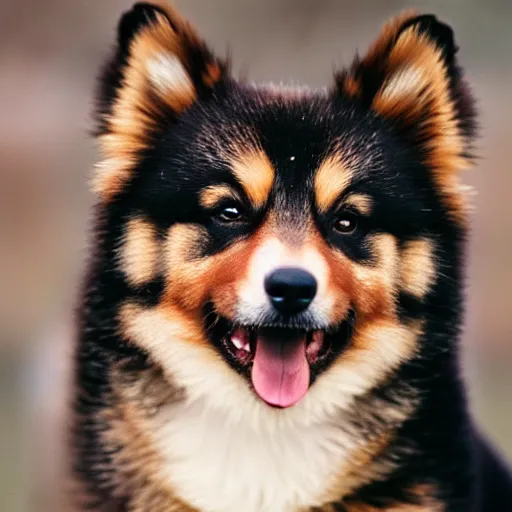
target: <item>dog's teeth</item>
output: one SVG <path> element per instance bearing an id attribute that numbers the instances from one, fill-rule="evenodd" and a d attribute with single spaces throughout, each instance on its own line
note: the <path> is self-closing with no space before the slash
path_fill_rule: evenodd
<path id="1" fill-rule="evenodd" d="M 249 334 L 245 329 L 239 328 L 231 335 L 231 340 L 232 344 L 236 347 L 236 349 L 245 351 L 250 352 Z"/>
<path id="2" fill-rule="evenodd" d="M 325 337 L 325 333 L 322 331 L 314 331 L 312 334 L 311 341 L 308 345 L 306 351 L 307 355 L 311 358 L 316 358 L 323 346 Z"/>
<path id="3" fill-rule="evenodd" d="M 235 336 L 231 338 L 231 340 L 234 346 L 238 349 L 244 349 L 244 346 L 241 339 L 239 337 L 235 337 Z"/>

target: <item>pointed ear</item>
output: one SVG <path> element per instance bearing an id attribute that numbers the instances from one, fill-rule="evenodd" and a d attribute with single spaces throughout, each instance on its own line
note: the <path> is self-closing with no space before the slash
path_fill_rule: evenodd
<path id="1" fill-rule="evenodd" d="M 363 59 L 356 59 L 351 68 L 338 74 L 336 78 L 336 93 L 348 96 L 393 122 L 398 131 L 419 149 L 426 165 L 433 170 L 441 185 L 447 187 L 453 186 L 453 179 L 448 176 L 467 166 L 475 127 L 475 114 L 472 100 L 455 59 L 457 50 L 451 28 L 440 22 L 432 15 L 418 15 L 408 11 L 385 25 L 380 36 Z"/>
<path id="2" fill-rule="evenodd" d="M 118 36 L 115 54 L 105 68 L 100 80 L 100 86 L 97 98 L 98 136 L 104 159 L 98 166 L 92 186 L 103 201 L 108 201 L 117 196 L 130 180 L 138 163 L 149 148 L 165 122 L 174 120 L 194 103 L 208 97 L 225 79 L 227 65 L 213 56 L 203 41 L 199 39 L 193 28 L 166 4 L 162 3 L 138 3 L 122 17 L 118 26 Z"/>

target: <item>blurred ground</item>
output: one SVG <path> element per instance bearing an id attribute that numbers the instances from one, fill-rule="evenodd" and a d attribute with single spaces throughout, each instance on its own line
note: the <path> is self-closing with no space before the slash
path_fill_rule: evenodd
<path id="1" fill-rule="evenodd" d="M 132 3 L 126 0 L 0 0 L 0 159 L 0 317 L 0 453 L 6 453 L 0 459 L 0 511 L 62 511 L 54 490 L 62 485 L 58 477 L 60 409 L 66 382 L 66 357 L 70 349 L 70 316 L 85 243 L 87 214 L 91 199 L 86 181 L 96 155 L 89 136 L 91 100 L 97 70 L 113 41 L 115 24 L 121 12 Z M 482 116 L 481 163 L 465 179 L 478 189 L 468 269 L 468 310 L 465 339 L 465 369 L 471 384 L 473 407 L 488 432 L 512 458 L 512 406 L 510 399 L 512 348 L 512 310 L 508 292 L 512 287 L 512 268 L 508 251 L 512 248 L 512 202 L 509 198 L 512 181 L 509 162 L 512 72 L 512 31 L 512 2 L 505 0 L 386 1 L 372 0 L 181 0 L 174 3 L 192 20 L 220 54 L 231 48 L 236 70 L 258 81 L 304 82 L 316 87 L 330 83 L 333 67 L 350 62 L 356 48 L 363 52 L 387 17 L 408 6 L 435 13 L 453 25 L 461 50 L 460 58 L 472 82 Z"/>

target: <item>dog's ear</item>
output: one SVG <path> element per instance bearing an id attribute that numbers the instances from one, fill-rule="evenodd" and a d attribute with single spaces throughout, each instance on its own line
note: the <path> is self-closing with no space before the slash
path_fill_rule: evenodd
<path id="1" fill-rule="evenodd" d="M 472 98 L 463 80 L 461 71 L 456 62 L 457 47 L 454 41 L 452 29 L 432 15 L 420 15 L 408 12 L 394 19 L 384 27 L 381 33 L 364 58 L 355 60 L 351 68 L 337 74 L 335 93 L 349 96 L 367 108 L 392 121 L 401 134 L 417 147 L 429 168 L 433 170 L 442 182 L 448 175 L 466 166 L 474 132 L 474 119 L 475 115 Z"/>
<path id="2" fill-rule="evenodd" d="M 194 103 L 206 99 L 224 82 L 227 73 L 226 64 L 215 57 L 189 24 L 165 3 L 137 3 L 131 10 L 123 15 L 118 26 L 117 46 L 113 57 L 105 68 L 100 80 L 97 102 L 98 136 L 104 159 L 98 166 L 94 180 L 93 187 L 103 201 L 109 201 L 117 195 L 129 181 L 138 162 L 143 154 L 147 150 L 163 125 L 174 120 Z"/>

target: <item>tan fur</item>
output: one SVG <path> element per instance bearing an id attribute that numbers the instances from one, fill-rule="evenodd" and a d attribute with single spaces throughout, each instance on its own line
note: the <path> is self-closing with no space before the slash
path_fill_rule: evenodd
<path id="1" fill-rule="evenodd" d="M 334 251 L 320 238 L 318 246 L 323 247 L 323 253 L 327 259 L 331 272 L 331 280 L 329 293 L 339 297 L 339 290 L 343 290 L 355 307 L 358 315 L 370 316 L 378 312 L 387 315 L 393 315 L 395 311 L 395 303 L 398 257 L 397 241 L 392 235 L 386 234 L 372 235 L 369 242 L 372 249 L 375 265 L 368 265 L 356 263 L 351 260 L 342 252 Z"/>
<path id="2" fill-rule="evenodd" d="M 113 456 L 113 460 L 116 470 L 110 483 L 115 485 L 114 496 L 134 495 L 127 510 L 134 512 L 145 512 L 149 510 L 157 512 L 194 512 L 194 510 L 182 502 L 171 488 L 166 480 L 160 477 L 160 473 L 163 461 L 151 438 L 151 424 L 160 407 L 183 399 L 183 393 L 172 386 L 169 381 L 165 381 L 158 370 L 150 370 L 131 372 L 120 365 L 112 371 L 112 407 L 101 412 L 99 419 L 109 426 L 103 434 L 103 441 L 108 448 L 117 449 Z"/>
<path id="3" fill-rule="evenodd" d="M 228 318 L 232 318 L 239 299 L 237 293 L 237 286 L 245 272 L 250 255 L 258 243 L 260 237 L 257 233 L 249 239 L 237 243 L 218 254 L 204 258 L 199 257 L 206 238 L 204 229 L 193 225 L 175 224 L 169 231 L 164 251 L 164 263 L 166 271 L 166 286 L 164 302 L 190 312 L 198 312 L 208 298 L 213 300 L 217 312 Z"/>
<path id="4" fill-rule="evenodd" d="M 407 504 L 397 504 L 382 508 L 378 508 L 362 503 L 353 502 L 346 504 L 345 508 L 346 512 L 439 512 L 443 510 L 440 505 L 436 504 L 415 505 Z"/>
<path id="5" fill-rule="evenodd" d="M 166 297 L 166 302 L 179 305 L 189 311 L 194 311 L 201 307 L 208 295 L 208 277 L 212 276 L 211 269 L 214 264 L 214 258 L 198 258 L 202 246 L 207 239 L 207 232 L 203 227 L 184 224 L 176 224 L 170 228 L 165 245 L 165 251 L 164 262 L 167 276 Z"/>
<path id="6" fill-rule="evenodd" d="M 348 502 L 344 505 L 347 512 L 444 512 L 445 508 L 443 504 L 438 501 L 435 496 L 436 494 L 435 489 L 428 485 L 419 485 L 410 491 L 411 496 L 413 496 L 418 503 L 414 504 L 410 504 L 398 503 L 387 506 L 383 508 L 378 508 L 359 502 L 352 501 Z"/>
<path id="7" fill-rule="evenodd" d="M 370 196 L 363 194 L 350 194 L 344 201 L 345 205 L 354 207 L 358 213 L 368 217 L 372 213 L 373 202 Z"/>
<path id="8" fill-rule="evenodd" d="M 98 168 L 93 183 L 93 188 L 103 201 L 108 202 L 121 192 L 131 177 L 142 153 L 150 145 L 152 137 L 157 130 L 166 107 L 179 114 L 189 107 L 196 100 L 196 91 L 188 74 L 186 45 L 204 48 L 192 27 L 180 18 L 166 3 L 160 3 L 160 7 L 164 9 L 168 17 L 158 13 L 156 22 L 142 29 L 132 42 L 122 87 L 112 108 L 112 113 L 107 120 L 107 133 L 100 137 L 99 141 L 104 157 Z M 204 77 L 211 86 L 220 79 L 221 74 L 220 65 L 212 60 L 208 67 L 210 74 Z M 167 82 L 168 75 L 173 72 L 169 64 L 179 72 Z M 161 66 L 160 70 L 155 74 L 155 66 Z M 172 18 L 175 31 L 168 20 Z"/>
<path id="9" fill-rule="evenodd" d="M 460 222 L 465 222 L 467 209 L 465 203 L 465 192 L 459 182 L 457 172 L 469 166 L 470 162 L 463 156 L 464 140 L 456 118 L 455 107 L 449 93 L 449 82 L 442 58 L 442 53 L 428 37 L 419 33 L 417 29 L 413 26 L 404 31 L 395 42 L 398 31 L 404 22 L 418 14 L 412 11 L 407 11 L 387 24 L 362 61 L 360 66 L 385 69 L 386 77 L 380 89 L 374 97 L 372 108 L 379 114 L 392 119 L 399 119 L 406 125 L 416 125 L 422 135 L 430 140 L 426 153 L 425 164 L 432 169 L 440 191 L 451 214 Z M 360 88 L 364 86 L 359 83 L 353 74 L 347 73 L 341 76 L 338 87 L 353 98 L 361 95 Z"/>
<path id="10" fill-rule="evenodd" d="M 324 213 L 330 209 L 343 192 L 348 186 L 352 178 L 352 171 L 343 161 L 338 155 L 331 155 L 323 161 L 316 172 L 314 185 L 315 189 L 315 195 L 317 206 L 320 212 Z"/>
<path id="11" fill-rule="evenodd" d="M 358 488 L 377 479 L 382 478 L 394 469 L 393 465 L 390 462 L 386 467 L 374 464 L 374 460 L 389 446 L 389 442 L 393 439 L 391 425 L 389 431 L 376 434 L 374 439 L 366 443 L 358 450 L 350 456 L 348 464 L 343 464 L 339 472 L 335 473 L 332 486 L 326 496 L 326 501 L 333 501 L 349 494 Z"/>
<path id="12" fill-rule="evenodd" d="M 420 35 L 412 26 L 401 35 L 388 58 L 388 78 L 375 98 L 372 106 L 379 113 L 387 117 L 399 117 L 412 124 L 417 122 L 428 112 L 428 123 L 423 124 L 421 132 L 433 138 L 428 149 L 426 164 L 434 170 L 434 175 L 452 213 L 458 217 L 465 212 L 460 195 L 453 180 L 453 173 L 469 166 L 469 162 L 462 156 L 464 145 L 456 117 L 453 102 L 449 95 L 449 84 L 441 53 L 426 36 Z"/>
<path id="13" fill-rule="evenodd" d="M 402 290 L 420 299 L 424 298 L 432 286 L 436 276 L 436 272 L 434 256 L 434 246 L 432 241 L 427 239 L 420 239 L 407 242 L 402 250 L 400 266 L 401 284 Z"/>
<path id="14" fill-rule="evenodd" d="M 399 365 L 413 356 L 417 348 L 418 339 L 422 332 L 422 326 L 420 322 L 406 328 L 395 321 L 384 319 L 369 319 L 365 322 L 360 322 L 353 336 L 351 348 L 344 353 L 335 364 L 342 369 L 352 369 L 357 376 L 353 383 L 353 387 L 362 387 L 357 391 L 360 393 L 369 391 L 384 381 Z"/>
<path id="15" fill-rule="evenodd" d="M 207 187 L 201 191 L 200 196 L 200 204 L 205 208 L 210 209 L 215 207 L 224 200 L 229 199 L 237 201 L 239 200 L 235 191 L 230 187 L 226 185 L 213 185 Z"/>
<path id="16" fill-rule="evenodd" d="M 128 339 L 146 342 L 142 348 L 152 354 L 156 362 L 165 362 L 167 351 L 172 350 L 172 342 L 174 338 L 193 344 L 202 344 L 212 356 L 216 356 L 214 349 L 207 341 L 201 323 L 200 317 L 196 314 L 185 312 L 180 308 L 167 305 L 161 305 L 154 308 L 145 308 L 134 303 L 128 302 L 120 308 L 118 317 L 120 326 L 120 333 Z M 165 319 L 166 326 L 171 325 L 170 340 L 168 345 L 163 345 L 157 336 L 151 336 L 152 331 L 159 329 L 159 321 Z"/>
<path id="17" fill-rule="evenodd" d="M 345 318 L 350 304 L 355 308 L 356 316 L 355 332 L 350 346 L 334 364 L 342 373 L 354 371 L 354 377 L 350 384 L 358 393 L 367 390 L 384 381 L 388 374 L 402 362 L 412 357 L 417 347 L 417 340 L 422 331 L 421 324 L 402 326 L 398 321 L 395 304 L 400 282 L 399 265 L 399 253 L 396 240 L 391 234 L 379 234 L 372 237 L 374 265 L 364 265 L 355 263 L 342 253 L 332 250 L 321 237 L 317 237 L 314 245 L 324 257 L 329 268 L 329 287 L 326 293 L 332 298 L 335 305 L 330 317 L 332 323 L 338 322 Z"/>
<path id="18" fill-rule="evenodd" d="M 133 286 L 140 286 L 147 283 L 156 277 L 159 262 L 160 248 L 157 238 L 156 227 L 151 223 L 141 218 L 134 218 L 127 223 L 124 233 L 122 246 L 120 250 L 120 266 L 127 279 L 128 283 Z"/>
<path id="19" fill-rule="evenodd" d="M 415 10 L 409 9 L 389 21 L 382 27 L 381 32 L 377 39 L 373 43 L 362 61 L 362 63 L 379 67 L 380 63 L 388 51 L 390 42 L 395 39 L 399 29 L 407 20 L 414 17 L 418 14 Z M 351 73 L 344 73 L 341 77 L 337 85 L 340 90 L 349 96 L 355 98 L 361 96 L 361 89 L 362 85 L 359 79 Z"/>
<path id="20" fill-rule="evenodd" d="M 361 84 L 355 77 L 348 75 L 343 82 L 342 86 L 345 93 L 349 96 L 353 98 L 359 97 Z"/>
<path id="21" fill-rule="evenodd" d="M 401 26 L 408 20 L 412 19 L 418 15 L 418 11 L 411 9 L 407 9 L 397 16 L 396 16 L 384 24 L 378 37 L 371 46 L 368 51 L 363 60 L 363 62 L 368 63 L 378 64 L 379 60 L 384 56 L 389 49 L 390 42 L 394 40 Z"/>
<path id="22" fill-rule="evenodd" d="M 248 197 L 254 204 L 256 208 L 262 207 L 267 200 L 274 181 L 275 171 L 267 155 L 260 149 L 255 149 L 248 152 L 238 153 L 233 156 L 230 162 L 232 171 L 237 179 L 242 185 Z"/>
<path id="23" fill-rule="evenodd" d="M 392 407 L 384 400 L 373 397 L 367 401 L 366 397 L 356 401 L 355 408 L 360 420 L 364 421 L 365 414 L 374 414 L 375 409 L 379 410 L 380 416 L 388 418 L 385 423 L 381 422 L 372 424 L 372 435 L 360 444 L 359 448 L 350 454 L 347 461 L 342 462 L 338 471 L 333 473 L 332 482 L 325 496 L 325 502 L 333 502 L 338 500 L 342 497 L 348 496 L 359 488 L 373 481 L 382 480 L 390 473 L 399 467 L 398 458 L 393 458 L 390 446 L 395 437 L 396 430 L 414 411 L 419 403 L 419 399 L 416 394 L 404 384 L 402 389 L 395 394 L 396 405 Z"/>

